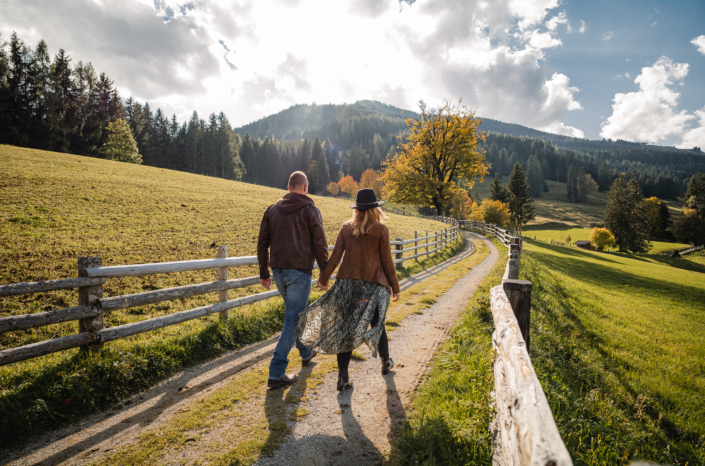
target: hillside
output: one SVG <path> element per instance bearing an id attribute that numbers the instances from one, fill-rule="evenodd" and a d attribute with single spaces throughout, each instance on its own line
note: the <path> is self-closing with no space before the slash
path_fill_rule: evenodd
<path id="1" fill-rule="evenodd" d="M 261 216 L 265 208 L 283 195 L 283 190 L 174 171 L 72 155 L 0 145 L 0 284 L 76 277 L 77 257 L 91 255 L 102 257 L 104 265 L 113 265 L 214 258 L 218 244 L 228 247 L 229 256 L 254 255 Z M 0 368 L 0 448 L 26 439 L 40 431 L 77 419 L 96 409 L 110 406 L 127 395 L 147 388 L 180 369 L 207 360 L 226 351 L 268 338 L 281 329 L 283 315 L 281 300 L 275 299 L 235 309 L 226 324 L 219 324 L 217 314 L 109 343 L 98 357 L 90 357 L 87 362 L 76 348 Z M 216 280 L 215 270 L 206 270 L 107 280 L 103 296 L 115 296 Z M 217 302 L 217 292 L 205 295 L 113 312 L 104 317 L 106 328 L 143 320 Z M 74 289 L 0 299 L 0 317 L 60 309 L 79 304 Z M 0 350 L 78 333 L 77 321 L 0 334 Z M 350 217 L 350 200 L 313 197 L 323 216 L 329 243 L 334 243 L 339 226 Z M 437 231 L 446 226 L 438 222 L 392 215 L 387 222 L 392 237 L 412 238 L 415 231 Z M 419 263 L 413 262 L 397 273 L 404 277 L 456 252 L 461 248 L 456 244 Z M 230 267 L 229 279 L 257 275 L 256 267 Z M 257 286 L 230 291 L 229 299 L 263 291 Z M 36 399 L 42 399 L 43 407 L 35 407 Z"/>
<path id="2" fill-rule="evenodd" d="M 705 411 L 703 407 L 705 392 L 705 327 L 701 318 L 705 299 L 705 266 L 678 259 L 660 256 L 640 256 L 591 252 L 528 240 L 522 257 L 521 278 L 533 282 L 531 329 L 531 359 L 545 391 L 560 431 L 575 464 L 626 464 L 638 460 L 661 464 L 702 464 L 705 459 Z"/>
<path id="3" fill-rule="evenodd" d="M 333 138 L 339 135 L 335 132 L 344 121 L 354 115 L 361 115 L 374 118 L 391 118 L 400 130 L 407 129 L 403 123 L 404 119 L 418 117 L 417 111 L 402 109 L 376 101 L 362 100 L 352 104 L 332 105 L 300 104 L 234 129 L 235 133 L 244 136 L 247 132 L 253 137 L 263 139 L 267 137 L 281 139 L 295 139 L 319 136 L 320 139 Z M 603 150 L 622 148 L 649 148 L 682 151 L 671 147 L 653 146 L 625 141 L 589 140 L 549 133 L 513 123 L 507 123 L 478 115 L 484 119 L 480 129 L 487 132 L 493 132 L 512 136 L 534 138 L 552 142 L 556 146 L 582 151 Z"/>
<path id="4" fill-rule="evenodd" d="M 5 146 L 0 147 L 0 283 L 7 283 L 73 277 L 76 273 L 76 257 L 92 255 L 101 257 L 107 265 L 184 260 L 215 257 L 215 245 L 226 245 L 230 256 L 254 255 L 261 216 L 266 207 L 282 196 L 286 191 L 221 179 L 92 158 Z M 215 273 L 207 271 L 179 276 L 121 280 L 106 285 L 106 295 L 123 294 L 132 290 L 142 291 L 142 287 L 172 285 L 179 281 L 199 278 L 205 281 L 212 279 Z M 349 200 L 312 196 L 322 212 L 329 243 L 333 243 L 340 225 L 350 217 Z M 43 296 L 42 301 L 14 299 L 2 303 L 2 315 L 39 308 L 50 309 L 76 297 L 74 292 L 58 292 L 56 296 Z M 438 230 L 442 224 L 420 219 L 391 215 L 388 224 L 392 237 L 413 237 L 413 231 Z M 242 267 L 231 271 L 230 278 L 257 275 L 256 267 Z M 14 335 L 3 335 L 0 340 L 2 347 L 13 346 Z M 195 303 L 190 301 L 182 304 L 184 309 Z M 38 333 L 32 340 L 43 339 Z"/>

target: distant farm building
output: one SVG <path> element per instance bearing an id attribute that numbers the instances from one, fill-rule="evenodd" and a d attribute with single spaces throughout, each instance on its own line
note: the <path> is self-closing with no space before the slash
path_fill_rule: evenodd
<path id="1" fill-rule="evenodd" d="M 588 250 L 596 250 L 593 246 L 590 241 L 584 240 L 579 240 L 581 241 L 577 241 L 574 243 L 577 247 Z"/>

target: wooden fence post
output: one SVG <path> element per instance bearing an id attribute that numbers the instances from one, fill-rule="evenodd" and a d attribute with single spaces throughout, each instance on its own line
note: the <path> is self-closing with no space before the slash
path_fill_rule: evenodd
<path id="1" fill-rule="evenodd" d="M 530 336 L 529 332 L 530 326 L 530 316 L 532 287 L 532 283 L 526 280 L 506 279 L 503 282 L 503 288 L 509 300 L 523 337 L 525 341 L 528 353 L 530 345 Z"/>
<path id="2" fill-rule="evenodd" d="M 429 237 L 428 231 L 425 231 L 426 243 L 426 256 L 428 256 L 429 250 L 429 245 L 428 247 L 429 241 L 428 235 Z"/>
<path id="3" fill-rule="evenodd" d="M 218 280 L 228 280 L 228 267 L 219 267 L 218 270 Z M 217 253 L 217 258 L 228 258 L 227 250 L 227 246 L 220 246 Z M 219 291 L 219 302 L 224 302 L 228 301 L 228 290 Z M 229 316 L 229 310 L 224 310 L 219 312 L 220 321 L 222 322 L 227 320 Z"/>
<path id="4" fill-rule="evenodd" d="M 416 248 L 413 255 L 417 255 L 419 254 L 418 249 L 418 241 L 415 241 L 414 243 L 414 247 Z M 414 235 L 415 239 L 419 238 L 418 237 L 418 232 L 416 231 L 415 230 Z M 418 257 L 417 256 L 415 260 L 418 264 L 419 260 Z"/>
<path id="5" fill-rule="evenodd" d="M 103 297 L 103 285 L 94 285 L 96 286 L 78 287 L 78 295 L 79 305 L 99 306 L 98 300 Z M 79 333 L 95 332 L 103 329 L 103 314 L 102 312 L 96 316 L 89 318 L 79 319 Z M 78 257 L 78 277 L 87 277 L 85 269 L 93 267 L 102 267 L 102 259 L 98 257 Z M 91 343 L 80 347 L 83 350 L 98 351 L 104 346 L 99 342 L 97 343 Z"/>
<path id="6" fill-rule="evenodd" d="M 399 252 L 395 253 L 395 260 L 402 259 L 403 255 L 403 253 Z M 398 262 L 400 263 L 396 264 L 396 269 L 399 270 L 403 269 L 403 262 Z M 400 251 L 403 249 L 403 245 L 399 244 L 395 245 L 395 247 L 396 251 Z M 399 242 L 403 242 L 403 238 L 395 238 L 395 241 Z"/>

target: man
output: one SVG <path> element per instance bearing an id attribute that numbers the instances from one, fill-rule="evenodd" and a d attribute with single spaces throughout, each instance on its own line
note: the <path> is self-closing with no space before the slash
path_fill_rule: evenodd
<path id="1" fill-rule="evenodd" d="M 307 306 L 311 287 L 311 276 L 315 257 L 320 269 L 324 268 L 328 260 L 328 246 L 320 212 L 308 195 L 308 181 L 304 172 L 298 171 L 291 174 L 288 185 L 288 193 L 265 211 L 261 224 L 257 248 L 261 285 L 270 290 L 272 279 L 268 270 L 271 265 L 275 283 L 284 300 L 286 309 L 284 326 L 269 367 L 268 387 L 277 388 L 296 382 L 297 375 L 285 373 L 289 361 L 287 357 L 295 342 L 304 366 L 308 366 L 316 353 L 301 343 L 297 336 L 296 326 L 299 313 Z"/>

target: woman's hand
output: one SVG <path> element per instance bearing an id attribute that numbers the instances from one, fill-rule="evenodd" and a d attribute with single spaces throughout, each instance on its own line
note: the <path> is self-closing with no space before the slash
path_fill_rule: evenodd
<path id="1" fill-rule="evenodd" d="M 392 301 L 395 302 L 399 300 L 400 298 L 400 293 L 393 293 L 393 297 Z"/>

